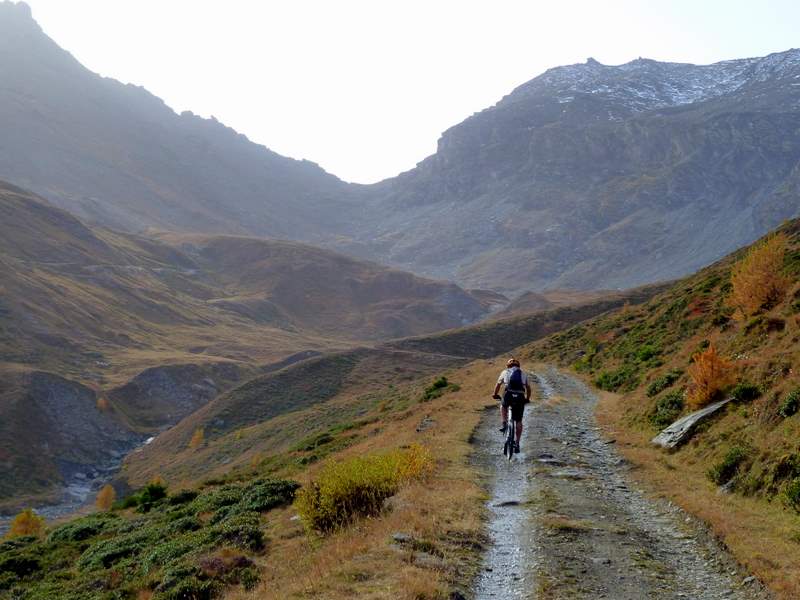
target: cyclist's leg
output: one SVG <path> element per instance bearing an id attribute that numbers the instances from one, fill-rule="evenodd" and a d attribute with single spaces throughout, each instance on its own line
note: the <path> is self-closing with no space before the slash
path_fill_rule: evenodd
<path id="1" fill-rule="evenodd" d="M 523 426 L 522 419 L 523 421 L 524 410 L 525 406 L 523 402 L 516 403 L 512 408 L 512 417 L 515 422 L 516 428 L 515 435 L 516 433 L 515 440 L 518 445 L 522 436 Z"/>
<path id="2" fill-rule="evenodd" d="M 501 426 L 501 431 L 505 431 L 505 429 L 508 423 L 509 401 L 508 395 L 505 393 L 501 401 L 501 417 L 502 421 Z"/>

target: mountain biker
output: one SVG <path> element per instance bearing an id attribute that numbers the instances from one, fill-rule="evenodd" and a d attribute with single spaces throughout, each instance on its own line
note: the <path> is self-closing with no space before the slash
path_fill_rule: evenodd
<path id="1" fill-rule="evenodd" d="M 505 390 L 501 404 L 502 425 L 499 431 L 506 433 L 508 425 L 508 410 L 510 406 L 512 419 L 516 424 L 514 452 L 519 453 L 519 444 L 523 428 L 522 421 L 525 403 L 530 402 L 531 390 L 527 375 L 521 368 L 519 360 L 513 357 L 507 361 L 506 368 L 501 372 L 494 390 L 493 397 L 496 401 L 501 399 L 499 393 L 501 386 L 505 386 Z"/>

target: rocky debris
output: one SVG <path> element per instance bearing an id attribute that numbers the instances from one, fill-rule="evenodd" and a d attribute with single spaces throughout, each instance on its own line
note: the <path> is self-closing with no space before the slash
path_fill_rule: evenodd
<path id="1" fill-rule="evenodd" d="M 413 537 L 407 533 L 399 532 L 394 532 L 392 536 L 393 541 L 399 544 L 409 544 L 413 542 Z"/>
<path id="2" fill-rule="evenodd" d="M 424 431 L 435 425 L 436 421 L 431 418 L 430 415 L 426 415 L 420 422 L 416 428 L 416 432 L 419 433 Z"/>
<path id="3" fill-rule="evenodd" d="M 676 421 L 662 431 L 650 441 L 655 445 L 670 449 L 676 448 L 687 441 L 693 433 L 695 428 L 700 422 L 714 414 L 733 399 L 729 398 L 715 403 L 692 413 Z"/>

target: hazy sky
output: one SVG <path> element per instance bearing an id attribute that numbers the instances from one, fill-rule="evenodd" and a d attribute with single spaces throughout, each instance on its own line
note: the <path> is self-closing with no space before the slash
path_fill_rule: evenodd
<path id="1" fill-rule="evenodd" d="M 148 88 L 178 111 L 187 110 L 217 119 L 284 155 L 312 160 L 345 180 L 370 183 L 408 169 L 434 151 L 440 132 L 497 101 L 515 87 L 551 67 L 584 61 L 589 55 L 606 64 L 618 64 L 640 57 L 700 63 L 765 54 L 800 46 L 800 0 L 531 1 L 405 0 L 293 0 L 275 1 L 213 0 L 27 0 L 43 29 L 91 70 Z"/>

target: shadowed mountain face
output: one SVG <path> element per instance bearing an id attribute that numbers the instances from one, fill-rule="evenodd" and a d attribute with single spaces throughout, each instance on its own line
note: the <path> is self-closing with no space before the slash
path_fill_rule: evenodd
<path id="1" fill-rule="evenodd" d="M 346 222 L 341 205 L 332 205 L 329 199 L 348 187 L 313 163 L 284 158 L 217 122 L 185 113 L 178 115 L 145 89 L 99 76 L 87 70 L 43 33 L 26 5 L 0 1 L 0 122 L 3 133 L 0 143 L 0 177 L 40 194 L 79 216 L 119 228 L 137 231 L 150 226 L 208 232 L 253 233 L 299 239 L 311 238 L 320 231 Z"/>
<path id="2" fill-rule="evenodd" d="M 464 285 L 512 292 L 561 288 L 611 289 L 682 276 L 751 241 L 797 211 L 800 180 L 800 51 L 794 50 L 762 58 L 735 60 L 704 66 L 640 60 L 609 67 L 594 61 L 552 69 L 523 85 L 496 104 L 443 133 L 437 152 L 410 171 L 370 187 L 345 184 L 311 163 L 281 157 L 219 123 L 188 114 L 178 115 L 143 89 L 102 78 L 86 70 L 41 31 L 25 5 L 0 2 L 0 176 L 32 190 L 85 219 L 134 232 L 151 227 L 192 232 L 265 235 L 308 241 Z"/>

